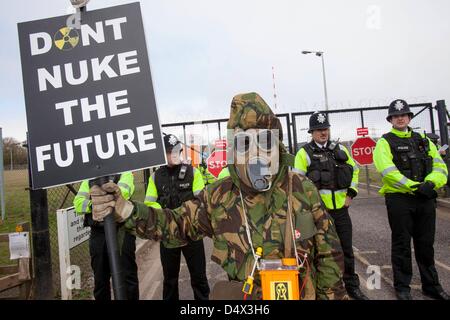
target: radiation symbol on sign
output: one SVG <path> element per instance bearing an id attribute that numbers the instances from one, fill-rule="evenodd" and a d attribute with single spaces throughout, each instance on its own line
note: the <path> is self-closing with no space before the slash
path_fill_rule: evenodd
<path id="1" fill-rule="evenodd" d="M 63 27 L 56 32 L 54 36 L 54 43 L 57 48 L 64 51 L 68 51 L 74 49 L 72 48 L 76 47 L 79 41 L 79 35 L 75 28 Z"/>
<path id="2" fill-rule="evenodd" d="M 275 284 L 275 300 L 288 300 L 287 293 L 288 295 L 288 286 L 286 282 L 280 282 Z"/>

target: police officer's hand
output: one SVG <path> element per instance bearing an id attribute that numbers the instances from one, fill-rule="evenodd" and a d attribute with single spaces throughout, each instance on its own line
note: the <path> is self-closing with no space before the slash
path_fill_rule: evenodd
<path id="1" fill-rule="evenodd" d="M 103 191 L 108 193 L 112 196 L 114 200 L 115 218 L 116 222 L 122 222 L 126 220 L 131 214 L 134 208 L 133 203 L 127 200 L 123 197 L 120 189 L 117 184 L 112 182 L 108 182 L 101 187 Z"/>
<path id="2" fill-rule="evenodd" d="M 430 181 L 426 181 L 418 185 L 416 190 L 414 192 L 418 197 L 426 199 L 433 199 L 437 198 L 437 193 L 434 189 L 434 183 Z"/>
<path id="3" fill-rule="evenodd" d="M 95 185 L 90 188 L 90 193 L 92 204 L 92 214 L 93 220 L 98 221 L 103 221 L 105 216 L 112 213 L 114 209 L 115 203 L 113 194 L 108 194 L 98 186 Z"/>
<path id="4" fill-rule="evenodd" d="M 352 200 L 353 199 L 349 196 L 346 196 L 345 202 L 344 206 L 348 208 L 351 204 Z"/>

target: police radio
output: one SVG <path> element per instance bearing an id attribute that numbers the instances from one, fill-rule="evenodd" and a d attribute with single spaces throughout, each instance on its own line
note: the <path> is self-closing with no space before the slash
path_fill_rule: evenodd
<path id="1" fill-rule="evenodd" d="M 182 164 L 180 170 L 178 177 L 179 180 L 183 180 L 185 177 L 187 169 L 187 165 L 186 164 Z"/>

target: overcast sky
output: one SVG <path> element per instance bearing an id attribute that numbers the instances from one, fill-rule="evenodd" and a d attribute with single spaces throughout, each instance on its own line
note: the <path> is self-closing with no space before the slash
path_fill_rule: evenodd
<path id="1" fill-rule="evenodd" d="M 276 112 L 287 112 L 324 109 L 321 59 L 313 55 L 301 55 L 302 50 L 324 50 L 330 109 L 383 105 L 400 96 L 410 102 L 433 102 L 443 98 L 450 104 L 450 0 L 371 0 L 324 0 L 320 1 L 288 0 L 229 0 L 225 1 L 201 0 L 146 0 L 141 2 L 156 98 L 162 123 L 228 117 L 231 98 L 238 93 L 253 91 L 259 92 L 269 104 L 273 105 L 272 65 L 275 70 L 278 105 Z M 69 0 L 13 0 L 1 11 L 0 30 L 3 39 L 0 54 L 1 71 L 0 90 L 0 125 L 3 129 L 3 136 L 12 136 L 21 140 L 25 139 L 26 120 L 17 29 L 17 23 L 67 14 L 70 7 Z M 136 1 L 116 0 L 90 0 L 89 10 Z"/>

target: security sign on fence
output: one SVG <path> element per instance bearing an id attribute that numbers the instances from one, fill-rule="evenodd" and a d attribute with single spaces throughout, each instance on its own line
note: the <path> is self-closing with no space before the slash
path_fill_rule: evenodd
<path id="1" fill-rule="evenodd" d="M 376 143 L 372 138 L 368 137 L 361 137 L 363 138 L 359 138 L 351 145 L 352 156 L 356 162 L 357 161 L 360 165 L 368 165 L 373 163 L 373 150 L 375 149 Z"/>
<path id="2" fill-rule="evenodd" d="M 357 135 L 360 136 L 364 136 L 368 135 L 368 128 L 364 127 L 360 128 L 357 128 Z"/>
<path id="3" fill-rule="evenodd" d="M 66 26 L 70 16 L 64 16 L 18 24 L 21 58 L 29 138 L 29 146 L 33 189 L 45 188 L 91 178 L 165 164 L 165 155 L 155 101 L 140 7 L 139 2 L 125 5 L 82 13 L 80 29 Z"/>
<path id="4" fill-rule="evenodd" d="M 76 214 L 74 207 L 69 207 L 71 208 L 57 210 L 58 240 L 60 273 L 61 281 L 61 295 L 63 300 L 71 299 L 71 280 L 72 268 L 70 256 L 70 250 L 88 240 L 90 236 L 90 227 L 83 227 L 84 217 L 85 216 Z"/>

